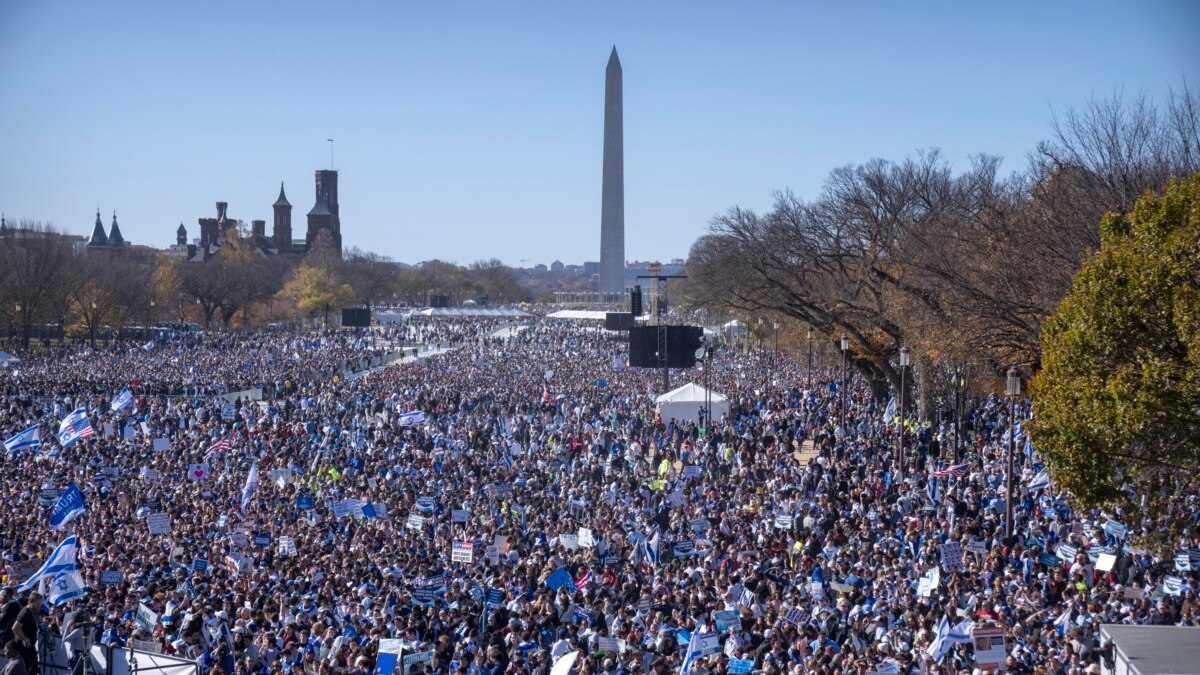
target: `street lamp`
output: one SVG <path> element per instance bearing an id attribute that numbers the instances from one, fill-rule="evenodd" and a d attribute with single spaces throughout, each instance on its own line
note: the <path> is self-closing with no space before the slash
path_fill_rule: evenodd
<path id="1" fill-rule="evenodd" d="M 15 312 L 11 340 L 12 344 L 17 345 L 17 327 L 20 323 L 21 305 L 17 302 L 15 305 Z"/>
<path id="2" fill-rule="evenodd" d="M 905 396 L 906 390 L 906 370 L 909 363 L 909 349 L 905 346 L 900 348 L 899 357 L 900 372 L 899 413 L 898 433 L 899 439 L 899 457 L 898 462 L 900 470 L 904 471 L 904 437 L 906 414 L 905 416 L 906 406 Z"/>
<path id="3" fill-rule="evenodd" d="M 846 391 L 846 375 L 847 355 L 849 343 L 847 335 L 843 334 L 840 338 L 840 344 L 842 356 L 841 395 L 841 400 L 839 409 L 840 415 L 840 420 L 839 424 L 845 434 Z"/>
<path id="4" fill-rule="evenodd" d="M 1010 403 L 1009 414 L 1009 432 L 1008 453 L 1006 467 L 1006 479 L 1005 520 L 1006 538 L 1012 538 L 1014 528 L 1013 514 L 1015 435 L 1015 402 L 1021 391 L 1021 379 L 1016 367 L 1010 367 L 1007 374 L 1007 394 Z"/>
<path id="5" fill-rule="evenodd" d="M 89 318 L 90 337 L 91 347 L 93 350 L 95 347 L 95 332 L 97 320 L 96 312 L 97 308 L 97 304 L 93 301 L 91 304 L 91 314 Z"/>

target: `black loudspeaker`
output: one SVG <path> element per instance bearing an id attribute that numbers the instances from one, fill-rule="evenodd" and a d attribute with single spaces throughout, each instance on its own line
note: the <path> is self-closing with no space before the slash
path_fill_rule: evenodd
<path id="1" fill-rule="evenodd" d="M 696 362 L 696 352 L 701 346 L 703 328 L 696 326 L 666 326 L 667 368 L 692 368 Z M 657 353 L 659 326 L 632 326 L 629 332 L 630 337 L 629 362 L 631 367 L 657 368 L 662 366 Z"/>
<path id="2" fill-rule="evenodd" d="M 635 317 L 643 315 L 643 305 L 642 290 L 640 285 L 635 285 L 631 292 L 631 314 Z"/>
<path id="3" fill-rule="evenodd" d="M 605 329 L 612 331 L 626 331 L 633 327 L 634 323 L 633 314 L 629 313 L 613 312 L 607 312 L 605 322 Z"/>
<path id="4" fill-rule="evenodd" d="M 430 308 L 446 308 L 450 307 L 450 298 L 446 295 L 430 295 Z"/>
<path id="5" fill-rule="evenodd" d="M 371 323 L 371 314 L 369 309 L 365 308 L 342 308 L 342 327 L 370 327 Z"/>

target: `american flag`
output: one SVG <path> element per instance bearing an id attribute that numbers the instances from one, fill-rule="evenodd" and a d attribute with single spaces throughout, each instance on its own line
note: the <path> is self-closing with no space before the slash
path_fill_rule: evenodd
<path id="1" fill-rule="evenodd" d="M 89 421 L 86 408 L 80 407 L 65 417 L 61 422 L 58 437 L 60 445 L 65 449 L 79 440 L 89 438 L 95 435 Z"/>
<path id="2" fill-rule="evenodd" d="M 210 455 L 219 452 L 224 452 L 230 450 L 230 444 L 228 438 L 221 438 L 206 450 L 206 455 Z"/>
<path id="3" fill-rule="evenodd" d="M 966 475 L 967 464 L 962 464 L 960 465 L 955 465 L 939 471 L 933 471 L 928 475 L 933 478 L 954 477 L 961 477 Z"/>

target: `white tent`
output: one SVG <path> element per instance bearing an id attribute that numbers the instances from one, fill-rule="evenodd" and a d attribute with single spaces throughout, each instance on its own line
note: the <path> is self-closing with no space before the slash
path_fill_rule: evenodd
<path id="1" fill-rule="evenodd" d="M 723 331 L 729 334 L 743 334 L 747 332 L 746 325 L 735 319 L 725 323 L 722 327 Z"/>
<path id="2" fill-rule="evenodd" d="M 22 361 L 8 352 L 0 351 L 0 367 L 3 367 L 12 364 L 20 363 Z"/>
<path id="3" fill-rule="evenodd" d="M 674 419 L 678 420 L 699 421 L 701 409 L 705 407 L 707 392 L 711 397 L 712 419 L 719 420 L 728 413 L 730 406 L 727 398 L 716 392 L 711 392 L 694 383 L 690 383 L 659 396 L 656 400 L 660 416 L 664 420 Z"/>

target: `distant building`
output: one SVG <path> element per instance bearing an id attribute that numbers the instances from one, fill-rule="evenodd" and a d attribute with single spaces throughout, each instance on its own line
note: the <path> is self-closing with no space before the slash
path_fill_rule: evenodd
<path id="1" fill-rule="evenodd" d="M 286 196 L 282 181 L 279 194 L 273 205 L 273 230 L 270 236 L 265 232 L 266 220 L 251 220 L 248 236 L 259 255 L 265 257 L 283 254 L 305 253 L 323 232 L 328 233 L 331 242 L 340 257 L 342 244 L 338 198 L 338 172 L 331 170 L 317 170 L 315 174 L 315 204 L 307 215 L 307 230 L 304 240 L 293 239 L 292 206 Z M 227 233 L 230 227 L 244 228 L 244 223 L 229 216 L 226 202 L 216 202 L 216 218 L 198 218 L 200 234 L 197 240 L 189 243 L 186 229 L 182 222 L 176 232 L 176 244 L 168 249 L 173 256 L 194 262 L 201 262 L 211 259 L 228 240 Z"/>
<path id="2" fill-rule="evenodd" d="M 565 266 L 563 262 L 559 260 L 554 260 L 550 265 L 550 270 L 552 271 L 559 272 L 563 271 Z"/>
<path id="3" fill-rule="evenodd" d="M 120 231 L 115 210 L 114 209 L 110 233 L 106 235 L 99 210 L 97 210 L 96 216 L 91 237 L 88 242 L 87 246 L 89 250 L 109 248 L 114 248 L 119 249 L 127 245 Z"/>

